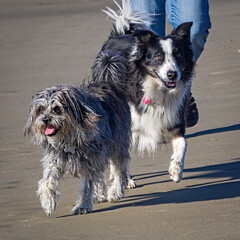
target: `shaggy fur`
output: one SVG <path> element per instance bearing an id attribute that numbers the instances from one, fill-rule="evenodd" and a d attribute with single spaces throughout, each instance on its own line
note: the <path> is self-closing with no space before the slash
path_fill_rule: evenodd
<path id="1" fill-rule="evenodd" d="M 194 66 L 192 59 L 193 54 L 191 49 L 190 36 L 191 22 L 182 24 L 169 35 L 163 38 L 160 37 L 146 27 L 146 15 L 142 19 L 140 13 L 132 13 L 129 0 L 123 0 L 122 7 L 117 4 L 119 8 L 118 12 L 108 8 L 105 12 L 108 16 L 114 20 L 114 28 L 111 33 L 109 38 L 104 44 L 93 67 L 93 73 L 99 64 L 98 58 L 107 52 L 114 56 L 120 56 L 125 59 L 127 70 L 122 67 L 122 72 L 126 73 L 126 92 L 131 109 L 132 119 L 132 130 L 133 146 L 141 152 L 145 151 L 152 152 L 156 151 L 158 144 L 171 138 L 173 149 L 173 153 L 169 170 L 172 179 L 176 182 L 181 181 L 187 144 L 184 137 L 185 131 L 185 122 L 184 111 L 186 103 L 186 97 L 190 89 Z M 115 84 L 119 80 L 122 84 L 122 79 L 118 76 L 114 76 L 111 82 Z M 107 67 L 102 61 L 101 68 Z M 102 79 L 95 78 L 96 82 Z"/>
<path id="2" fill-rule="evenodd" d="M 116 201 L 122 198 L 126 187 L 133 187 L 134 183 L 129 174 L 128 167 L 130 158 L 129 151 L 131 132 L 131 120 L 130 109 L 125 94 L 122 90 L 104 82 L 105 77 L 109 74 L 102 69 L 96 70 L 95 75 L 101 76 L 103 81 L 98 83 L 91 82 L 86 85 L 79 87 L 68 85 L 62 85 L 41 90 L 33 96 L 29 117 L 25 127 L 25 135 L 31 135 L 34 143 L 43 147 L 44 151 L 42 160 L 43 170 L 43 177 L 38 184 L 38 193 L 41 204 L 46 214 L 50 215 L 55 209 L 57 205 L 57 198 L 59 194 L 57 190 L 59 179 L 65 174 L 69 174 L 74 177 L 81 178 L 80 189 L 76 204 L 72 211 L 75 214 L 84 214 L 92 211 L 92 201 L 100 202 L 105 201 L 105 182 L 103 173 L 110 161 L 111 164 L 112 184 L 108 190 L 107 197 L 107 201 Z M 113 58 L 118 62 L 115 64 L 110 57 L 108 60 L 108 69 L 114 77 L 124 79 L 124 74 L 120 77 L 118 68 L 120 63 L 121 68 L 127 67 L 121 64 L 121 59 Z"/>

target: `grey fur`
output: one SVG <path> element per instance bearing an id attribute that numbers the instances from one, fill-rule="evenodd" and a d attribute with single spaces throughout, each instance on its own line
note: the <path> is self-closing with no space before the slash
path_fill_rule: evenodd
<path id="1" fill-rule="evenodd" d="M 75 177 L 81 178 L 79 195 L 75 206 L 72 211 L 75 214 L 84 214 L 92 211 L 92 201 L 100 202 L 105 200 L 105 182 L 103 173 L 108 164 L 110 159 L 114 169 L 113 183 L 108 190 L 107 201 L 116 201 L 122 198 L 124 193 L 124 189 L 131 180 L 129 175 L 128 168 L 130 158 L 129 151 L 131 131 L 131 119 L 130 110 L 125 95 L 116 88 L 102 82 L 103 83 L 90 83 L 86 86 L 79 87 L 67 85 L 62 85 L 41 90 L 33 96 L 29 117 L 25 127 L 25 135 L 31 135 L 35 144 L 40 145 L 44 148 L 44 155 L 42 159 L 43 171 L 43 177 L 38 184 L 38 193 L 42 207 L 49 216 L 54 211 L 57 205 L 57 198 L 59 194 L 57 190 L 59 179 L 65 174 L 69 174 Z M 46 129 L 54 129 L 50 135 Z"/>

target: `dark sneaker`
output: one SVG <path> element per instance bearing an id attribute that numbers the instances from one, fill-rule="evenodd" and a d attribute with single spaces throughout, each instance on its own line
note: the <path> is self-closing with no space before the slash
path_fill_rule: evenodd
<path id="1" fill-rule="evenodd" d="M 185 113 L 186 127 L 189 128 L 195 126 L 198 122 L 199 118 L 199 114 L 198 110 L 197 105 L 193 96 L 192 97 L 192 93 L 190 93 L 190 95 L 188 97 L 188 101 L 186 105 Z"/>

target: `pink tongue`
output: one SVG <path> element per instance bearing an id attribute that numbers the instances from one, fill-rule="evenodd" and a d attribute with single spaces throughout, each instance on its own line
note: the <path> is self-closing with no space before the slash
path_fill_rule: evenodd
<path id="1" fill-rule="evenodd" d="M 55 129 L 53 126 L 47 126 L 46 131 L 45 129 L 45 134 L 48 135 L 50 135 L 54 133 Z"/>
<path id="2" fill-rule="evenodd" d="M 170 82 L 167 82 L 167 85 L 171 87 L 175 86 L 177 84 L 173 82 L 174 83 Z"/>

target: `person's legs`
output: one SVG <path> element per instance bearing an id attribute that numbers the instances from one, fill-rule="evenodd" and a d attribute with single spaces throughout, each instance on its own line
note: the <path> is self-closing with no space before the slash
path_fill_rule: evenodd
<path id="1" fill-rule="evenodd" d="M 139 12 L 145 14 L 149 18 L 148 20 L 149 24 L 149 28 L 160 36 L 165 36 L 165 0 L 131 0 L 131 2 L 132 10 L 135 12 Z"/>
<path id="2" fill-rule="evenodd" d="M 193 59 L 195 63 L 199 57 L 204 49 L 204 47 L 209 31 L 207 31 L 211 28 L 211 24 L 209 14 L 209 7 L 208 0 L 166 0 L 166 10 L 169 23 L 172 24 L 173 30 L 182 23 L 192 21 L 193 25 L 191 29 L 191 39 L 194 56 Z"/>

